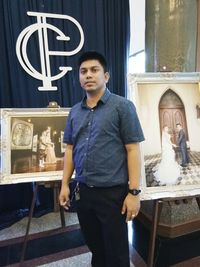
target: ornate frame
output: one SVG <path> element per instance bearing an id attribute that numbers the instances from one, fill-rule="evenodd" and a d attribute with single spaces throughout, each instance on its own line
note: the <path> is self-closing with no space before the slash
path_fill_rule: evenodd
<path id="1" fill-rule="evenodd" d="M 7 184 L 27 182 L 59 180 L 62 178 L 63 158 L 62 142 L 61 137 L 65 128 L 66 121 L 69 114 L 70 108 L 51 108 L 36 109 L 1 109 L 0 112 L 1 116 L 0 133 L 1 137 L 0 164 L 0 184 Z M 54 163 L 48 163 L 46 162 L 44 166 L 40 167 L 38 159 L 39 159 L 39 151 L 38 144 L 39 136 L 46 127 L 50 127 L 50 132 L 51 136 L 54 140 L 51 145 L 55 147 L 56 156 L 58 155 Z"/>
<path id="2" fill-rule="evenodd" d="M 145 140 L 141 145 L 142 157 L 142 175 L 141 188 L 142 190 L 141 199 L 146 200 L 173 197 L 180 197 L 198 195 L 200 194 L 200 122 L 196 107 L 200 102 L 200 73 L 147 73 L 143 74 L 129 74 L 129 86 L 128 97 L 136 106 L 143 130 L 144 130 Z M 188 166 L 190 170 L 186 171 L 186 175 L 183 174 L 183 168 L 181 168 L 181 176 L 177 183 L 172 185 L 161 185 L 154 183 L 154 179 L 152 179 L 154 171 L 153 164 L 152 165 L 153 160 L 150 161 L 146 159 L 153 159 L 153 155 L 161 153 L 160 119 L 159 116 L 159 102 L 164 93 L 170 89 L 179 96 L 184 105 L 188 130 L 188 134 L 190 142 L 190 153 L 197 152 L 197 160 L 199 160 L 199 165 L 194 167 L 191 162 Z M 151 168 L 150 172 L 147 167 Z M 155 165 L 160 162 L 159 161 L 155 163 Z M 188 183 L 186 180 L 188 177 Z"/>

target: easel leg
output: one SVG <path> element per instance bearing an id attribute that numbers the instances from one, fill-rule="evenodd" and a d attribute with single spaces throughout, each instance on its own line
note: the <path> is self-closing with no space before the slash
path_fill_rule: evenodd
<path id="1" fill-rule="evenodd" d="M 62 206 L 58 206 L 60 207 L 60 214 L 61 222 L 61 226 L 64 228 L 66 226 L 65 222 L 64 209 Z"/>
<path id="2" fill-rule="evenodd" d="M 60 182 L 56 182 L 53 184 L 53 188 L 54 200 L 54 212 L 58 212 L 59 210 L 58 198 L 59 194 Z"/>
<path id="3" fill-rule="evenodd" d="M 196 200 L 200 211 L 200 197 L 196 197 Z"/>
<path id="4" fill-rule="evenodd" d="M 156 238 L 157 227 L 159 220 L 162 208 L 162 205 L 163 201 L 159 200 L 154 200 L 153 218 L 152 225 L 150 240 L 149 245 L 148 259 L 147 264 L 148 267 L 153 267 L 154 259 L 155 244 Z"/>
<path id="5" fill-rule="evenodd" d="M 32 200 L 31 206 L 29 214 L 28 223 L 26 228 L 26 232 L 23 244 L 22 252 L 19 266 L 22 266 L 24 259 L 26 251 L 27 244 L 29 231 L 32 217 L 33 215 L 33 211 L 35 206 L 36 200 L 38 189 L 38 183 L 36 183 L 36 185 Z"/>

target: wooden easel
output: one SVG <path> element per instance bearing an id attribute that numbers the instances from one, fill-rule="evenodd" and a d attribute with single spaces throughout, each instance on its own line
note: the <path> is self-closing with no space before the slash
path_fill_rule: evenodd
<path id="1" fill-rule="evenodd" d="M 197 196 L 186 197 L 174 198 L 170 198 L 158 199 L 154 200 L 153 207 L 153 211 L 152 224 L 150 236 L 149 249 L 148 254 L 147 267 L 153 267 L 154 265 L 154 260 L 155 244 L 157 232 L 158 225 L 162 209 L 164 201 L 165 202 L 174 202 L 182 200 L 186 200 L 188 199 L 195 198 L 197 202 L 200 211 L 200 197 L 199 195 Z"/>
<path id="2" fill-rule="evenodd" d="M 54 211 L 57 211 L 58 202 L 57 199 L 60 186 L 60 181 L 53 181 L 49 182 L 49 181 L 47 182 L 36 182 L 36 185 L 33 194 L 30 211 L 29 212 L 28 222 L 26 228 L 26 232 L 24 238 L 22 250 L 19 266 L 23 266 L 27 245 L 29 234 L 30 226 L 32 218 L 35 205 L 37 197 L 38 189 L 39 185 L 43 185 L 47 184 L 49 187 L 49 185 L 53 185 L 54 193 Z M 61 223 L 61 227 L 64 228 L 65 226 L 65 219 L 64 214 L 64 210 L 59 204 L 60 215 Z"/>

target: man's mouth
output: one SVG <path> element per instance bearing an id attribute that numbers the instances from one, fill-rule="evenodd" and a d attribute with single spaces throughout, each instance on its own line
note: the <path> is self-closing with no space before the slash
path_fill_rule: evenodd
<path id="1" fill-rule="evenodd" d="M 85 85 L 90 86 L 95 84 L 95 82 L 89 81 L 85 83 Z"/>

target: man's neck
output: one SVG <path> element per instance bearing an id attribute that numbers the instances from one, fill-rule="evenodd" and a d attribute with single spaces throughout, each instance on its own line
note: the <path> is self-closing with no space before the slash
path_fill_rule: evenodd
<path id="1" fill-rule="evenodd" d="M 86 93 L 87 97 L 86 103 L 87 101 L 87 106 L 91 108 L 95 107 L 100 99 L 103 95 L 105 91 L 105 88 L 101 89 L 100 91 L 96 92 L 88 92 Z"/>

